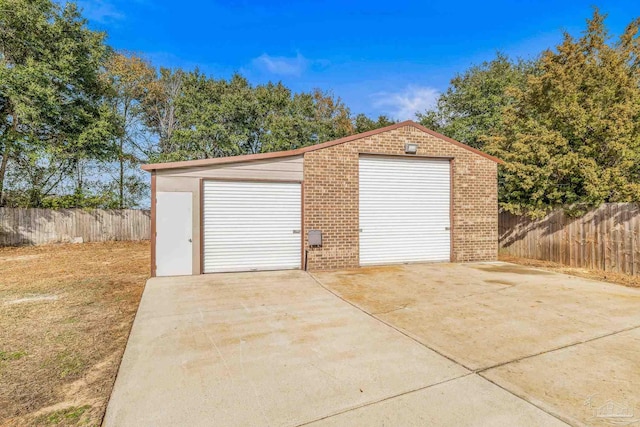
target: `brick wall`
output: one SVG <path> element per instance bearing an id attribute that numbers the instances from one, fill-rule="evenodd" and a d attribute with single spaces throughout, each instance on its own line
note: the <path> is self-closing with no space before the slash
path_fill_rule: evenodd
<path id="1" fill-rule="evenodd" d="M 497 164 L 486 158 L 429 134 L 415 127 L 409 125 L 367 137 L 309 152 L 304 154 L 304 230 L 317 229 L 323 231 L 323 247 L 310 249 L 305 242 L 305 249 L 309 249 L 308 266 L 311 270 L 350 268 L 359 267 L 359 193 L 358 166 L 360 153 L 370 153 L 392 155 L 404 155 L 405 143 L 410 142 L 419 144 L 417 156 L 453 157 L 453 260 L 459 262 L 493 260 L 497 258 L 498 240 L 497 178 Z"/>

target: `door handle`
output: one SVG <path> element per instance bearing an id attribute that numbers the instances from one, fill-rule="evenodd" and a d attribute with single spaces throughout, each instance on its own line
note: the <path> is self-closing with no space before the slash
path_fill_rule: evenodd
<path id="1" fill-rule="evenodd" d="M 188 240 L 191 244 L 192 240 L 190 237 Z"/>
<path id="2" fill-rule="evenodd" d="M 300 234 L 301 232 L 301 230 L 293 230 L 293 234 Z"/>

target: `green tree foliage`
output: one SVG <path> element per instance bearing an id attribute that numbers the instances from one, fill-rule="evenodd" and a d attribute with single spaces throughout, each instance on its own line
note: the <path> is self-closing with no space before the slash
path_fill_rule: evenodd
<path id="1" fill-rule="evenodd" d="M 174 149 L 169 152 L 161 152 L 159 160 L 179 160 L 217 157 L 237 154 L 241 153 L 240 144 L 247 144 L 248 134 L 245 124 L 250 120 L 252 104 L 250 86 L 245 79 L 237 75 L 228 81 L 223 79 L 217 80 L 206 76 L 198 71 L 184 75 L 181 94 L 175 101 L 175 113 L 178 126 L 173 131 L 170 142 Z"/>
<path id="2" fill-rule="evenodd" d="M 179 68 L 174 70 L 160 67 L 158 76 L 150 83 L 148 92 L 142 101 L 145 123 L 149 131 L 158 138 L 158 146 L 155 148 L 161 153 L 170 153 L 179 149 L 172 142 L 172 135 L 178 124 L 176 114 L 176 102 L 182 93 L 183 83 L 185 72 Z"/>
<path id="3" fill-rule="evenodd" d="M 144 100 L 151 95 L 152 85 L 156 78 L 155 68 L 142 59 L 129 53 L 118 53 L 111 56 L 106 63 L 104 75 L 110 90 L 104 101 L 113 116 L 117 118 L 118 125 L 112 150 L 117 164 L 118 172 L 113 183 L 117 188 L 118 208 L 131 207 L 125 201 L 127 193 L 135 194 L 142 185 L 138 174 L 131 172 L 132 167 L 137 173 L 138 165 L 146 159 L 149 148 L 143 143 L 147 132 L 144 121 Z"/>
<path id="4" fill-rule="evenodd" d="M 483 148 L 483 137 L 500 125 L 502 118 L 502 110 L 513 102 L 513 98 L 506 90 L 511 87 L 522 87 L 526 80 L 527 74 L 531 71 L 533 63 L 521 61 L 514 62 L 502 54 L 498 54 L 495 59 L 470 68 L 463 73 L 454 77 L 449 88 L 439 97 L 436 107 L 418 115 L 419 122 L 429 128 L 437 131 L 466 144 L 479 149 Z"/>
<path id="5" fill-rule="evenodd" d="M 99 159 L 109 156 L 110 147 L 107 142 L 113 127 L 112 119 L 100 105 L 105 88 L 99 77 L 100 67 L 109 53 L 102 34 L 88 30 L 75 5 L 71 3 L 61 6 L 48 0 L 0 0 L 0 112 L 0 204 L 4 203 L 5 178 L 10 170 L 21 180 L 32 206 L 39 206 L 43 198 L 55 188 L 80 159 L 87 158 Z"/>
<path id="6" fill-rule="evenodd" d="M 361 114 L 353 116 L 340 98 L 319 89 L 295 93 L 280 82 L 254 85 L 238 74 L 226 79 L 178 69 L 156 69 L 133 54 L 116 54 L 104 43 L 105 35 L 88 29 L 75 4 L 41 0 L 0 0 L 0 205 L 67 207 L 130 207 L 138 205 L 148 189 L 138 167 L 141 162 L 186 160 L 294 149 L 394 124 L 386 115 L 373 119 Z M 565 34 L 563 43 L 532 61 L 513 61 L 502 54 L 453 78 L 449 89 L 439 97 L 436 108 L 417 115 L 423 125 L 502 158 L 507 163 L 499 168 L 500 207 L 511 212 L 538 216 L 557 206 L 569 206 L 575 214 L 604 202 L 640 202 L 640 20 L 634 20 L 616 42 L 609 39 L 602 15 L 596 10 L 580 38 Z"/>
<path id="7" fill-rule="evenodd" d="M 393 120 L 388 117 L 389 116 L 383 115 L 379 116 L 376 121 L 361 113 L 355 116 L 353 121 L 354 125 L 354 133 L 361 133 L 392 125 L 397 122 Z"/>
<path id="8" fill-rule="evenodd" d="M 339 138 L 354 133 L 349 110 L 339 98 L 335 98 L 332 94 L 317 89 L 309 93 L 301 93 L 293 94 L 280 83 L 276 84 L 269 84 L 256 87 L 258 98 L 259 111 L 269 111 L 270 106 L 276 107 L 267 115 L 258 115 L 267 119 L 258 123 L 259 134 L 250 150 L 245 151 L 249 153 L 278 151 L 294 149 Z M 276 93 L 280 95 L 274 100 L 268 101 L 271 96 L 267 93 Z"/>
<path id="9" fill-rule="evenodd" d="M 121 208 L 138 206 L 148 190 L 146 175 L 137 168 L 141 162 L 183 160 L 293 149 L 390 124 L 386 116 L 374 121 L 362 115 L 353 118 L 341 99 L 319 89 L 308 92 L 294 93 L 281 83 L 251 84 L 242 76 L 235 75 L 228 79 L 211 77 L 198 72 L 154 68 L 144 60 L 130 53 L 116 53 L 105 44 L 105 35 L 88 29 L 75 4 L 46 0 L 0 0 L 0 205 L 27 207 L 96 207 Z"/>
<path id="10" fill-rule="evenodd" d="M 544 52 L 538 62 L 534 73 L 529 74 L 525 85 L 511 87 L 508 92 L 513 99 L 504 109 L 502 121 L 489 133 L 485 147 L 487 151 L 505 160 L 500 176 L 500 206 L 510 212 L 539 216 L 556 206 L 568 206 L 577 215 L 586 208 L 596 206 L 604 202 L 640 202 L 640 39 L 638 35 L 640 20 L 633 20 L 616 42 L 611 42 L 604 23 L 604 16 L 597 11 L 587 22 L 587 28 L 580 38 L 575 39 L 568 34 L 564 34 L 564 41 L 554 50 Z"/>
<path id="11" fill-rule="evenodd" d="M 155 161 L 168 161 L 197 159 L 293 149 L 342 137 L 354 132 L 349 110 L 340 99 L 318 89 L 308 93 L 293 93 L 281 83 L 270 83 L 254 86 L 238 73 L 228 80 L 211 78 L 197 71 L 177 74 L 166 70 L 161 74 L 145 108 L 147 120 L 160 135 L 160 143 L 154 157 Z"/>

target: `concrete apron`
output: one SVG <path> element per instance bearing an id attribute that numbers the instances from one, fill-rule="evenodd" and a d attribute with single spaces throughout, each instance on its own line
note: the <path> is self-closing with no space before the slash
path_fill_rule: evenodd
<path id="1" fill-rule="evenodd" d="M 336 425 L 563 425 L 557 419 L 334 296 L 303 271 L 211 275 L 176 278 L 155 278 L 147 283 L 104 420 L 104 426 L 247 425 L 302 425 L 310 423 Z"/>
<path id="2" fill-rule="evenodd" d="M 384 322 L 473 371 L 561 419 L 575 425 L 640 425 L 640 290 L 504 263 L 478 263 L 474 264 L 423 264 L 377 267 L 346 271 L 316 273 L 315 275 L 328 289 Z"/>

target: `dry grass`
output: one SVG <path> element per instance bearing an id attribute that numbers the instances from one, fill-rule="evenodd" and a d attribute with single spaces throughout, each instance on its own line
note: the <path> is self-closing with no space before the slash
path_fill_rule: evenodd
<path id="1" fill-rule="evenodd" d="M 0 248 L 0 374 L 0 425 L 14 426 L 33 425 L 100 425 L 149 269 L 149 242 L 111 242 L 14 248 Z"/>
<path id="2" fill-rule="evenodd" d="M 631 287 L 640 287 L 640 276 L 633 276 L 625 274 L 598 270 L 570 267 L 557 263 L 546 261 L 516 257 L 504 254 L 500 254 L 499 259 L 502 261 L 528 266 L 540 268 L 547 270 L 565 274 L 573 275 L 585 278 L 613 283 Z"/>

